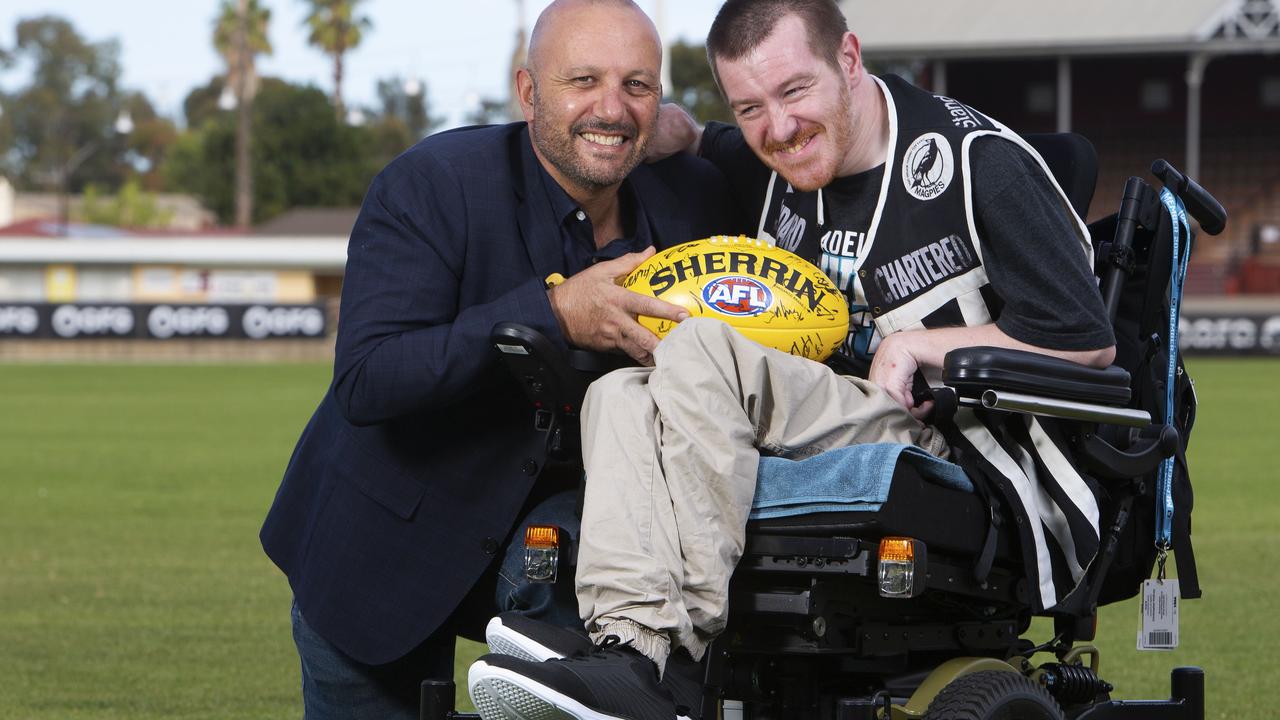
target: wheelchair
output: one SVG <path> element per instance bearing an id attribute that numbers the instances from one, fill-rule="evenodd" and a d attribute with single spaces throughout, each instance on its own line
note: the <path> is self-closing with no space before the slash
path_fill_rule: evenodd
<path id="1" fill-rule="evenodd" d="M 1203 720 L 1205 676 L 1199 668 L 1174 668 L 1168 700 L 1117 701 L 1109 698 L 1113 688 L 1099 674 L 1099 650 L 1093 646 L 1097 606 L 1134 596 L 1157 562 L 1152 527 L 1158 465 L 1174 456 L 1175 552 L 1184 599 L 1200 595 L 1189 541 L 1190 485 L 1183 452 L 1194 420 L 1195 394 L 1176 351 L 1169 357 L 1168 339 L 1173 222 L 1154 186 L 1134 176 L 1126 183 L 1119 213 L 1091 224 L 1100 289 L 1118 339 L 1115 365 L 1101 370 L 1042 355 L 998 348 L 963 348 L 947 354 L 941 387 L 927 389 L 940 414 L 970 405 L 989 413 L 1027 414 L 1067 421 L 1074 462 L 1100 484 L 1100 550 L 1074 592 L 1051 612 L 1054 636 L 1039 645 L 1026 637 L 1034 615 L 1017 534 L 996 497 L 934 484 L 912 464 L 897 464 L 887 498 L 877 511 L 829 511 L 748 522 L 746 549 L 730 584 L 729 625 L 706 652 L 703 718 L 730 720 L 796 718 L 843 720 L 1128 719 Z M 494 329 L 493 342 L 534 403 L 537 427 L 546 432 L 549 456 L 573 467 L 579 460 L 577 410 L 590 380 L 620 365 L 620 358 L 572 350 L 564 354 L 530 328 L 504 323 Z M 1026 136 L 1043 157 L 1079 215 L 1085 218 L 1096 182 L 1097 158 L 1088 140 L 1070 133 Z M 1151 171 L 1210 235 L 1222 232 L 1227 214 L 1209 193 L 1161 159 Z M 423 686 L 423 720 L 469 717 L 452 711 L 453 683 L 426 681 Z M 545 575 L 557 549 L 528 552 L 530 577 Z M 1053 662 L 1032 662 L 1039 653 L 1052 653 Z M 572 560 L 572 548 L 559 548 L 560 559 Z M 1165 387 L 1172 366 L 1175 387 Z"/>

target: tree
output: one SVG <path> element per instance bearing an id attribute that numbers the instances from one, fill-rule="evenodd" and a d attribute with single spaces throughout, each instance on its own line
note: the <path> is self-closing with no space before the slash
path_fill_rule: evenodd
<path id="1" fill-rule="evenodd" d="M 270 10 L 260 6 L 256 0 L 224 0 L 215 27 L 213 40 L 215 48 L 226 62 L 228 87 L 232 89 L 237 109 L 237 119 L 235 148 L 236 206 L 235 222 L 238 227 L 248 227 L 252 218 L 252 176 L 250 168 L 252 148 L 251 119 L 251 107 L 257 91 L 256 56 L 273 52 L 266 32 L 270 19 Z"/>
<path id="2" fill-rule="evenodd" d="M 227 87 L 233 89 L 238 85 L 243 74 L 250 96 L 256 89 L 256 55 L 272 55 L 273 49 L 268 36 L 268 29 L 271 16 L 271 9 L 260 6 L 258 0 L 222 0 L 215 24 L 213 43 L 216 50 L 228 66 Z M 242 17 L 244 21 L 246 58 L 240 59 L 240 35 Z"/>
<path id="3" fill-rule="evenodd" d="M 377 81 L 376 90 L 381 106 L 379 118 L 385 121 L 398 121 L 407 130 L 411 144 L 431 133 L 442 122 L 442 118 L 430 116 L 426 85 L 417 79 L 405 81 L 398 77 L 393 77 Z"/>
<path id="4" fill-rule="evenodd" d="M 507 101 L 490 98 L 481 98 L 474 109 L 464 118 L 467 123 L 475 125 L 482 125 L 502 123 L 517 119 L 521 119 L 520 116 L 510 117 L 510 105 Z"/>
<path id="5" fill-rule="evenodd" d="M 32 67 L 31 83 L 0 97 L 0 137 L 6 149 L 0 156 L 0 172 L 10 177 L 18 188 L 46 187 L 64 193 L 90 182 L 117 186 L 125 173 L 120 158 L 124 150 L 113 128 L 120 107 L 118 45 L 115 41 L 92 43 L 85 40 L 66 19 L 50 16 L 21 20 L 16 27 L 16 44 L 5 53 L 9 61 Z"/>
<path id="6" fill-rule="evenodd" d="M 366 151 L 374 167 L 381 167 L 438 127 L 443 119 L 431 117 L 425 87 L 420 81 L 403 82 L 401 78 L 393 77 L 378 80 L 378 91 L 379 109 L 366 114 L 370 121 L 365 124 L 364 140 L 370 144 Z"/>
<path id="7" fill-rule="evenodd" d="M 342 93 L 345 54 L 359 45 L 365 31 L 371 28 L 371 22 L 367 17 L 355 15 L 356 7 L 365 0 L 305 0 L 311 9 L 304 23 L 310 28 L 309 43 L 331 57 L 333 61 L 334 92 L 333 99 L 336 117 L 340 123 L 344 120 L 346 111 Z"/>
<path id="8" fill-rule="evenodd" d="M 188 128 L 198 129 L 225 111 L 219 107 L 220 96 L 226 88 L 231 87 L 225 75 L 217 75 L 204 85 L 198 86 L 189 91 L 183 102 L 183 114 Z"/>
<path id="9" fill-rule="evenodd" d="M 86 185 L 80 219 L 89 223 L 119 227 L 165 227 L 172 221 L 173 211 L 160 208 L 153 194 L 143 192 L 137 180 L 131 179 L 125 183 L 114 197 L 104 199 L 96 185 Z"/>
<path id="10" fill-rule="evenodd" d="M 142 190 L 156 192 L 163 189 L 162 167 L 170 150 L 176 141 L 178 134 L 174 123 L 169 119 L 159 115 L 147 97 L 139 92 L 124 93 L 121 102 L 121 113 L 117 117 L 117 124 L 124 120 L 133 127 L 121 138 L 124 151 L 123 161 L 126 165 L 126 183 L 136 180 Z"/>
<path id="11" fill-rule="evenodd" d="M 328 97 L 318 88 L 293 85 L 275 78 L 264 78 L 252 107 L 256 150 L 251 160 L 253 221 L 262 222 L 294 206 L 358 206 L 372 177 L 382 164 L 370 128 L 349 126 L 336 120 Z M 202 125 L 184 132 L 172 150 L 165 168 L 165 180 L 177 189 L 194 194 L 225 223 L 233 220 L 236 207 L 232 169 L 237 122 L 227 112 L 207 114 Z M 189 109 L 202 103 L 194 98 L 208 94 L 208 86 L 193 90 L 185 104 Z"/>
<path id="12" fill-rule="evenodd" d="M 688 109 L 700 123 L 713 120 L 734 122 L 733 115 L 724 102 L 708 63 L 705 46 L 675 42 L 670 47 L 672 89 L 668 90 L 670 97 Z"/>
<path id="13" fill-rule="evenodd" d="M 402 81 L 398 76 L 377 81 L 376 86 L 381 108 L 366 114 L 369 119 L 365 126 L 367 140 L 370 144 L 368 152 L 374 165 L 380 167 L 420 140 L 440 125 L 442 119 L 430 115 L 426 86 L 419 80 Z"/>

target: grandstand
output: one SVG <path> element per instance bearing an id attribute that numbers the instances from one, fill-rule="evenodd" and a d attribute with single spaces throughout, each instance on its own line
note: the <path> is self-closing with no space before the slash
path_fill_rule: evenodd
<path id="1" fill-rule="evenodd" d="M 0 229 L 0 360 L 153 359 L 225 359 L 244 357 L 267 359 L 316 359 L 331 356 L 331 338 L 346 253 L 346 235 L 240 234 L 229 230 L 175 231 L 141 231 L 31 219 Z"/>
<path id="2" fill-rule="evenodd" d="M 862 39 L 866 62 L 879 71 L 897 72 L 934 91 L 959 98 L 1023 133 L 1073 131 L 1088 137 L 1098 149 L 1101 172 L 1092 212 L 1094 218 L 1114 212 L 1126 177 L 1144 173 L 1156 157 L 1164 157 L 1197 179 L 1221 200 L 1232 218 L 1227 233 L 1216 238 L 1201 234 L 1188 277 L 1189 295 L 1280 294 L 1280 0 L 1082 0 L 1072 3 L 1030 3 L 1023 0 L 988 0 L 982 3 L 881 3 L 847 0 L 841 4 L 852 30 Z"/>

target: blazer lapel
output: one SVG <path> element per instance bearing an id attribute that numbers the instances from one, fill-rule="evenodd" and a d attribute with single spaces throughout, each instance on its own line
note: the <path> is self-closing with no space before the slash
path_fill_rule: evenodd
<path id="1" fill-rule="evenodd" d="M 544 279 L 554 273 L 564 273 L 564 253 L 558 228 L 559 222 L 553 215 L 548 197 L 536 164 L 537 159 L 532 150 L 527 127 L 513 137 L 518 146 L 511 149 L 513 176 L 521 179 L 516 184 L 517 203 L 516 220 L 530 260 L 537 276 Z"/>

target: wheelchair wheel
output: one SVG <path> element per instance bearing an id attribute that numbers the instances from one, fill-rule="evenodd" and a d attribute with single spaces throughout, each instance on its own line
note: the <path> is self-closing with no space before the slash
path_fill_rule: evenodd
<path id="1" fill-rule="evenodd" d="M 925 720 L 1063 720 L 1064 715 L 1054 699 L 1039 684 L 1016 672 L 982 671 L 961 676 L 950 683 L 933 699 L 923 716 Z"/>

